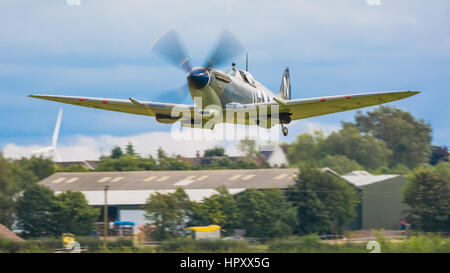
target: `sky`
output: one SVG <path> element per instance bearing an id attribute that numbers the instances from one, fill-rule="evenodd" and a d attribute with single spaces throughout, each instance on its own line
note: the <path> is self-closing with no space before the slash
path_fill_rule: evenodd
<path id="1" fill-rule="evenodd" d="M 64 110 L 58 142 L 58 150 L 64 160 L 96 159 L 102 154 L 108 154 L 112 146 L 133 143 L 140 155 L 155 154 L 159 145 L 170 154 L 194 156 L 196 152 L 218 145 L 224 145 L 230 155 L 238 154 L 235 141 L 209 140 L 177 140 L 172 137 L 170 125 L 157 123 L 154 118 L 85 108 L 29 98 L 30 93 L 117 98 L 125 99 L 132 97 L 141 100 L 155 100 L 166 92 L 185 84 L 186 75 L 150 50 L 152 42 L 170 27 L 175 28 L 192 57 L 192 64 L 201 65 L 223 29 L 229 29 L 241 41 L 249 55 L 249 70 L 255 78 L 274 92 L 278 92 L 284 67 L 289 67 L 291 74 L 292 98 L 302 98 L 383 91 L 420 90 L 422 94 L 388 104 L 409 112 L 431 124 L 433 131 L 433 144 L 448 145 L 450 141 L 449 115 L 450 85 L 450 2 L 446 0 L 425 1 L 417 0 L 313 0 L 261 1 L 214 0 L 196 1 L 80 0 L 80 5 L 73 5 L 76 0 L 1 0 L 0 6 L 0 146 L 6 157 L 29 156 L 31 150 L 50 145 L 59 108 Z M 298 134 L 321 129 L 328 133 L 339 130 L 341 121 L 353 121 L 356 110 L 297 121 L 289 125 L 289 137 L 280 137 L 280 142 L 292 142 Z M 238 56 L 235 61 L 238 67 L 244 68 L 245 56 Z"/>

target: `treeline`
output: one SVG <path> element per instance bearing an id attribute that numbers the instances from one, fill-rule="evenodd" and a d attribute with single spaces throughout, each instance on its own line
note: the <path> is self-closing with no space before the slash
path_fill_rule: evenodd
<path id="1" fill-rule="evenodd" d="M 358 191 L 346 181 L 331 173 L 323 172 L 311 165 L 302 165 L 293 186 L 283 190 L 279 189 L 250 189 L 235 195 L 230 194 L 226 188 L 220 187 L 216 189 L 217 193 L 204 199 L 200 202 L 191 201 L 183 189 L 179 188 L 173 193 L 164 194 L 156 193 L 150 196 L 147 201 L 145 207 L 147 218 L 157 228 L 153 235 L 155 239 L 162 240 L 179 237 L 181 229 L 188 226 L 198 226 L 215 224 L 221 226 L 226 234 L 232 234 L 234 229 L 245 229 L 248 236 L 264 240 L 272 238 L 283 238 L 291 235 L 326 234 L 343 234 L 347 226 L 356 216 L 356 206 L 362 201 Z M 441 161 L 438 165 L 417 168 L 409 176 L 410 180 L 404 189 L 402 201 L 410 207 L 405 213 L 407 221 L 413 230 L 428 232 L 450 232 L 450 163 Z"/>
<path id="2" fill-rule="evenodd" d="M 358 111 L 355 117 L 355 122 L 342 122 L 342 129 L 327 136 L 319 131 L 314 134 L 300 134 L 289 148 L 288 158 L 291 165 L 296 166 L 303 162 L 312 163 L 319 167 L 328 167 L 342 175 L 354 170 L 366 170 L 376 174 L 387 173 L 406 174 L 418 166 L 430 164 L 435 165 L 442 161 L 448 162 L 449 156 L 447 147 L 431 146 L 432 130 L 429 124 L 420 119 L 416 119 L 409 113 L 396 108 L 382 106 L 364 114 Z"/>
<path id="3" fill-rule="evenodd" d="M 0 151 L 0 223 L 10 228 L 13 223 L 16 210 L 16 197 L 23 191 L 37 184 L 37 182 L 49 176 L 55 172 L 55 166 L 51 160 L 40 157 L 24 158 L 17 160 L 12 160 L 4 158 L 3 153 Z"/>
<path id="4" fill-rule="evenodd" d="M 101 156 L 100 162 L 95 171 L 131 171 L 166 170 L 189 170 L 212 169 L 247 169 L 266 168 L 269 166 L 253 151 L 257 150 L 255 140 L 244 140 L 239 144 L 246 156 L 233 160 L 225 154 L 224 148 L 219 146 L 204 151 L 204 157 L 214 157 L 206 163 L 192 164 L 191 159 L 185 158 L 178 155 L 169 156 L 160 146 L 158 149 L 156 158 L 150 155 L 143 157 L 136 153 L 132 144 L 129 142 L 124 151 L 118 146 L 113 147 L 109 156 Z M 61 171 L 72 171 L 73 167 L 70 169 L 61 169 Z"/>
<path id="5" fill-rule="evenodd" d="M 94 222 L 98 217 L 99 211 L 89 206 L 83 194 L 79 192 L 66 192 L 56 195 L 48 188 L 38 185 L 37 182 L 54 173 L 55 167 L 52 161 L 41 157 L 23 158 L 19 160 L 9 160 L 4 158 L 0 151 L 0 223 L 10 228 L 16 223 L 16 227 L 24 231 L 20 236 L 29 237 L 39 237 L 44 236 L 59 235 L 63 232 L 72 232 L 82 235 L 90 235 L 94 227 Z"/>
<path id="6" fill-rule="evenodd" d="M 235 229 L 246 229 L 247 236 L 262 239 L 285 237 L 294 234 L 304 235 L 312 233 L 327 234 L 342 234 L 345 227 L 355 216 L 355 207 L 360 200 L 354 188 L 337 176 L 321 172 L 315 168 L 304 166 L 301 172 L 295 180 L 295 185 L 285 190 L 275 189 L 250 189 L 235 195 L 230 194 L 224 186 L 216 189 L 217 193 L 198 202 L 192 201 L 181 187 L 173 193 L 164 194 L 158 193 L 152 194 L 148 199 L 145 206 L 148 221 L 157 227 L 153 234 L 155 239 L 162 240 L 180 236 L 179 231 L 186 226 L 220 225 L 226 234 L 232 234 Z"/>

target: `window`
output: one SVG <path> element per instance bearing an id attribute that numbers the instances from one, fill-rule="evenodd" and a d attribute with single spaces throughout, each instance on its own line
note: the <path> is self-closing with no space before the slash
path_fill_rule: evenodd
<path id="1" fill-rule="evenodd" d="M 254 87 L 255 87 L 255 84 L 253 79 L 249 74 L 244 71 L 239 71 L 241 75 L 241 76 L 244 80 L 245 82 Z"/>
<path id="2" fill-rule="evenodd" d="M 236 70 L 235 69 L 231 69 L 227 71 L 228 76 L 229 75 L 234 76 L 236 75 Z"/>

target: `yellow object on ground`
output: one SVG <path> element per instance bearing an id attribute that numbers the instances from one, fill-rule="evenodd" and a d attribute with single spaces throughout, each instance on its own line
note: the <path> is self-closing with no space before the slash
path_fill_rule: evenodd
<path id="1" fill-rule="evenodd" d="M 75 243 L 75 235 L 70 233 L 63 233 L 62 235 L 62 239 L 63 247 L 66 248 L 69 243 Z"/>
<path id="2" fill-rule="evenodd" d="M 222 226 L 216 225 L 210 225 L 208 226 L 201 226 L 187 227 L 187 229 L 190 229 L 196 231 L 215 231 L 222 228 L 220 227 Z"/>

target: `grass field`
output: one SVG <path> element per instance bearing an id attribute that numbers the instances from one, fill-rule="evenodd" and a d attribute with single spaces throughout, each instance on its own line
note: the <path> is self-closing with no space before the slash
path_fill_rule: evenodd
<path id="1" fill-rule="evenodd" d="M 168 240 L 156 245 L 149 245 L 141 247 L 134 247 L 132 239 L 122 238 L 108 243 L 107 249 L 103 248 L 103 241 L 94 237 L 79 237 L 77 240 L 82 248 L 87 249 L 87 252 L 94 253 L 104 252 L 111 253 L 156 253 L 185 252 L 192 253 L 196 252 L 209 253 L 367 253 L 371 251 L 367 249 L 367 242 L 361 242 L 355 243 L 350 241 L 341 243 L 337 243 L 331 240 L 323 241 L 316 235 L 307 235 L 309 236 L 299 237 L 294 236 L 287 238 L 277 239 L 264 243 L 249 243 L 246 241 L 224 240 L 203 240 L 181 239 Z M 385 238 L 382 233 L 378 233 L 376 239 L 379 244 L 381 253 L 450 253 L 450 238 L 443 237 L 435 234 L 430 234 L 414 236 L 400 240 L 392 240 Z M 38 253 L 47 252 L 51 253 L 58 249 L 62 248 L 61 238 L 43 238 L 35 240 L 29 240 L 22 242 L 18 242 L 0 237 L 0 253 Z"/>

